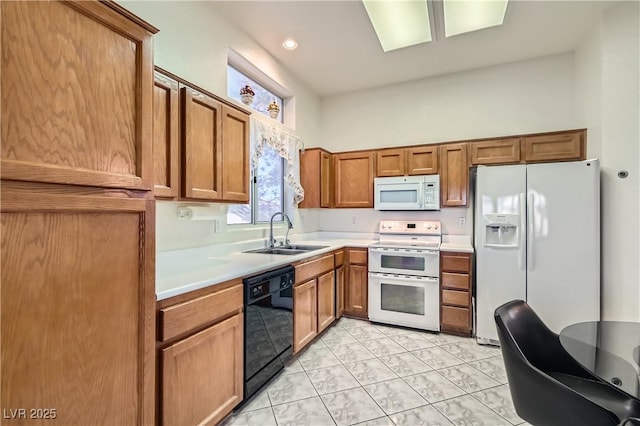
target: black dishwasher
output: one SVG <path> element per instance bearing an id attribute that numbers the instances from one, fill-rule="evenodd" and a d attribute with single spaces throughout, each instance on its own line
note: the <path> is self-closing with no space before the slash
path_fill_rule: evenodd
<path id="1" fill-rule="evenodd" d="M 293 265 L 282 268 L 244 279 L 244 305 L 245 309 L 244 320 L 244 397 L 245 401 L 257 391 L 277 373 L 281 370 L 292 356 L 293 328 L 293 285 L 295 281 L 295 271 Z"/>

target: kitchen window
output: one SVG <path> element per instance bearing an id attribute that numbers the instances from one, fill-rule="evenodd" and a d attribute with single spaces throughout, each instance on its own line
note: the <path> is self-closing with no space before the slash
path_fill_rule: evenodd
<path id="1" fill-rule="evenodd" d="M 263 144 L 257 149 L 258 141 L 256 132 L 252 129 L 250 142 L 252 154 L 251 187 L 249 204 L 230 205 L 227 214 L 227 224 L 258 224 L 268 222 L 274 213 L 285 210 L 285 192 L 286 162 L 281 153 L 277 148 L 268 144 Z M 268 84 L 261 84 L 229 63 L 227 70 L 227 86 L 228 96 L 241 102 L 240 90 L 249 84 L 255 95 L 250 108 L 268 117 L 267 106 L 274 101 L 278 105 L 281 112 L 277 119 L 282 124 L 284 99 L 273 91 L 267 88 Z M 283 217 L 277 216 L 277 222 L 283 222 Z M 256 124 L 252 122 L 252 128 Z"/>

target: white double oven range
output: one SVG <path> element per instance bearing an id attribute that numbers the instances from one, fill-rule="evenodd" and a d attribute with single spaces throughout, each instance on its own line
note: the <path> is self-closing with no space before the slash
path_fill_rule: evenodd
<path id="1" fill-rule="evenodd" d="M 369 247 L 368 309 L 370 321 L 436 331 L 440 331 L 439 256 L 441 240 L 441 224 L 437 221 L 381 221 L 379 227 L 379 241 Z"/>

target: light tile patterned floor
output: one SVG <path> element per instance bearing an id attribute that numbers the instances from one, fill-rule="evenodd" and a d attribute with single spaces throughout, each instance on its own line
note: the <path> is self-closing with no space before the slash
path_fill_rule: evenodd
<path id="1" fill-rule="evenodd" d="M 333 425 L 460 425 L 489 426 L 526 424 L 516 414 L 512 404 L 503 362 L 499 348 L 477 345 L 473 339 L 386 326 L 348 318 L 342 318 L 309 347 L 268 385 L 224 422 L 224 426 L 253 425 L 308 425 L 312 426 Z"/>

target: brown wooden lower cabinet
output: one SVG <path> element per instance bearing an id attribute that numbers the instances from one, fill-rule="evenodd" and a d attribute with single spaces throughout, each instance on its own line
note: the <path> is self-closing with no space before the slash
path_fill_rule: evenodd
<path id="1" fill-rule="evenodd" d="M 346 250 L 347 254 L 347 279 L 345 283 L 345 305 L 344 314 L 364 318 L 368 318 L 368 268 L 367 263 L 368 249 L 350 248 Z"/>
<path id="2" fill-rule="evenodd" d="M 293 296 L 294 300 L 293 309 L 294 325 L 293 348 L 293 352 L 296 353 L 315 338 L 318 333 L 317 322 L 317 283 L 315 278 L 294 287 Z"/>
<path id="3" fill-rule="evenodd" d="M 243 398 L 243 314 L 237 314 L 170 346 L 162 350 L 161 357 L 162 381 L 162 425 L 214 425 L 230 412 Z"/>
<path id="4" fill-rule="evenodd" d="M 335 274 L 334 270 L 332 270 L 318 277 L 317 282 L 317 302 L 318 306 L 317 311 L 317 330 L 318 334 L 325 330 L 335 319 Z"/>
<path id="5" fill-rule="evenodd" d="M 466 336 L 470 336 L 472 331 L 471 304 L 471 285 L 472 257 L 472 253 L 446 252 L 441 252 L 441 331 Z"/>
<path id="6" fill-rule="evenodd" d="M 340 266 L 335 270 L 336 280 L 336 318 L 339 319 L 344 312 L 345 308 L 345 266 Z"/>

